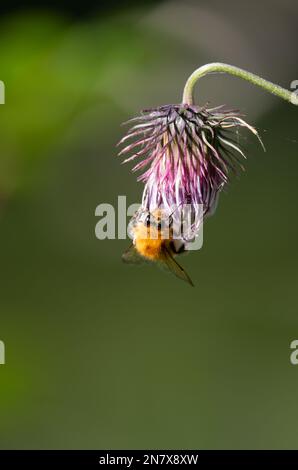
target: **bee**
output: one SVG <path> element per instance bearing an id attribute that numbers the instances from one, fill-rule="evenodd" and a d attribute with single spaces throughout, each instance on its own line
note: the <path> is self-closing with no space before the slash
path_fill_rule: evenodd
<path id="1" fill-rule="evenodd" d="M 175 257 L 185 251 L 185 244 L 179 240 L 174 239 L 173 221 L 172 216 L 168 217 L 165 213 L 158 209 L 151 213 L 143 209 L 136 213 L 129 225 L 130 232 L 133 237 L 133 242 L 127 250 L 123 253 L 122 258 L 124 262 L 136 264 L 148 261 L 159 264 L 171 272 L 180 279 L 194 286 L 192 280 L 180 264 L 176 261 Z"/>

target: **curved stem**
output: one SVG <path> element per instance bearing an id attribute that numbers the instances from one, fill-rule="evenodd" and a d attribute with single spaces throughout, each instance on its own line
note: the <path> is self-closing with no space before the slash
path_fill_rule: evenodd
<path id="1" fill-rule="evenodd" d="M 211 63 L 202 66 L 193 72 L 188 79 L 185 86 L 183 94 L 183 103 L 188 104 L 193 104 L 193 94 L 194 86 L 199 79 L 209 73 L 217 72 L 218 73 L 228 73 L 243 79 L 255 85 L 260 87 L 273 94 L 285 100 L 294 104 L 293 96 L 293 92 L 283 88 L 282 87 L 260 77 L 243 69 L 230 65 L 222 63 Z"/>

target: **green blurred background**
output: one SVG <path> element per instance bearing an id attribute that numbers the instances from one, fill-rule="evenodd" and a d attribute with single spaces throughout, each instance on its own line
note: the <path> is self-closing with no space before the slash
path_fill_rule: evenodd
<path id="1" fill-rule="evenodd" d="M 68 448 L 73 449 L 195 448 L 199 449 L 298 448 L 298 367 L 290 363 L 290 342 L 298 337 L 297 287 L 298 283 L 297 224 L 298 178 L 298 109 L 232 77 L 211 76 L 202 80 L 197 88 L 197 102 L 240 108 L 258 128 L 267 150 L 266 154 L 251 136 L 244 143 L 248 156 L 247 171 L 222 194 L 216 215 L 205 224 L 203 249 L 185 256 L 184 264 L 197 285 L 194 289 L 152 266 L 138 267 L 123 265 L 120 258 L 129 241 L 97 240 L 94 231 L 96 223 L 95 207 L 102 202 L 117 204 L 117 195 L 127 195 L 128 204 L 140 201 L 142 186 L 116 156 L 115 145 L 125 130 L 119 125 L 146 107 L 179 102 L 186 77 L 198 66 L 218 59 L 247 68 L 289 88 L 292 80 L 298 79 L 296 51 L 298 6 L 295 0 L 241 3 L 234 1 L 170 1 L 162 2 L 86 2 L 81 6 L 54 2 L 27 2 L 27 7 L 12 1 L 1 7 L 0 32 L 0 78 L 6 84 L 6 104 L 0 106 L 0 233 L 1 245 L 0 338 L 6 345 L 6 364 L 0 367 L 0 445 L 2 449 Z"/>

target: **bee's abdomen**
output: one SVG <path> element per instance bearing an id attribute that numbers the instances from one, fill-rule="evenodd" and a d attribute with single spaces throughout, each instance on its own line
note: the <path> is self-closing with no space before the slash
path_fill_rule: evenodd
<path id="1" fill-rule="evenodd" d="M 144 257 L 148 259 L 155 260 L 159 259 L 161 255 L 161 251 L 162 245 L 161 240 L 156 239 L 138 239 L 135 241 L 135 245 L 138 252 Z"/>

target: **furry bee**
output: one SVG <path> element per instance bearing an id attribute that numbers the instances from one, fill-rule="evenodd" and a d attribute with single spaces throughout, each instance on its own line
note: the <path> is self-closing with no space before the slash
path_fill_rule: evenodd
<path id="1" fill-rule="evenodd" d="M 194 285 L 190 277 L 174 257 L 185 251 L 185 244 L 179 240 L 174 239 L 173 220 L 171 216 L 169 217 L 158 209 L 151 213 L 145 210 L 138 211 L 133 218 L 129 225 L 130 232 L 133 237 L 133 242 L 122 256 L 123 262 L 136 264 L 147 261 L 157 263 L 171 272 L 180 279 L 188 283 L 192 286 Z"/>

